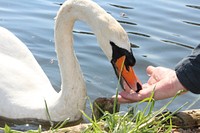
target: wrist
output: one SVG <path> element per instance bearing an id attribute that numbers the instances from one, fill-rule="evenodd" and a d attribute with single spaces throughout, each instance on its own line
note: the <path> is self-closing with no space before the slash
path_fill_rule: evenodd
<path id="1" fill-rule="evenodd" d="M 176 88 L 179 92 L 179 90 L 183 90 L 187 91 L 189 90 L 185 87 L 183 85 L 179 80 L 176 74 L 175 75 L 175 84 L 174 82 L 175 86 L 175 90 Z"/>

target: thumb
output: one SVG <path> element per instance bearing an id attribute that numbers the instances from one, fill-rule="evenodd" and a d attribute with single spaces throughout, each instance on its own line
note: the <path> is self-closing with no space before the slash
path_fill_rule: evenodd
<path id="1" fill-rule="evenodd" d="M 152 66 L 148 66 L 146 70 L 147 74 L 147 75 L 151 76 L 155 69 L 156 68 Z"/>

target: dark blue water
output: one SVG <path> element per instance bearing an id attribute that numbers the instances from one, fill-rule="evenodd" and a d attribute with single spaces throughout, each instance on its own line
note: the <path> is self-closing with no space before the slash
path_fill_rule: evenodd
<path id="1" fill-rule="evenodd" d="M 143 0 L 139 1 L 127 0 L 126 1 L 114 0 L 107 1 L 101 0 L 94 0 L 115 18 L 118 20 L 128 33 L 131 42 L 140 47 L 138 48 L 134 48 L 133 52 L 137 60 L 135 70 L 141 81 L 146 82 L 148 78 L 146 74 L 145 70 L 148 65 L 168 67 L 173 69 L 177 62 L 189 54 L 196 45 L 200 43 L 200 2 L 197 0 L 175 0 L 171 1 L 161 0 Z M 54 48 L 54 39 L 53 34 L 54 22 L 54 18 L 63 0 L 36 0 L 32 1 L 26 0 L 18 0 L 14 1 L 4 0 L 0 0 L 0 25 L 10 30 L 27 45 L 49 78 L 55 89 L 59 92 L 60 86 L 60 79 L 56 56 Z M 93 100 L 98 97 L 110 97 L 115 93 L 117 85 L 117 80 L 113 70 L 112 66 L 98 46 L 94 35 L 86 34 L 92 32 L 88 26 L 81 22 L 77 22 L 74 29 L 75 48 L 85 79 L 87 86 L 87 93 L 91 100 Z M 176 109 L 188 101 L 190 106 L 199 96 L 191 93 L 186 93 L 188 94 L 178 97 L 174 103 L 168 108 L 172 110 Z M 156 108 L 160 108 L 170 100 L 164 100 L 156 102 Z M 198 100 L 191 108 L 199 108 L 200 105 Z M 89 104 L 87 104 L 86 112 L 90 112 Z M 122 110 L 127 110 L 127 105 L 122 106 Z M 187 106 L 183 108 L 183 110 L 187 108 Z"/>

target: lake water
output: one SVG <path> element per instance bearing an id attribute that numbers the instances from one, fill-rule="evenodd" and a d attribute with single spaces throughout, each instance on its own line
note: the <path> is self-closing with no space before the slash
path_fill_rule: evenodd
<path id="1" fill-rule="evenodd" d="M 175 0 L 171 1 L 161 0 L 136 0 L 125 0 L 127 1 L 113 0 L 108 1 L 102 0 L 94 0 L 102 7 L 121 23 L 121 24 L 128 33 L 131 42 L 140 47 L 138 48 L 134 48 L 133 52 L 137 62 L 134 68 L 138 76 L 143 83 L 147 81 L 148 77 L 145 70 L 148 65 L 169 67 L 173 69 L 177 62 L 189 54 L 196 45 L 200 43 L 200 4 L 199 0 Z M 49 78 L 55 89 L 59 92 L 60 86 L 60 79 L 56 56 L 54 48 L 54 29 L 54 18 L 63 0 L 18 0 L 14 1 L 4 0 L 0 0 L 0 25 L 10 30 L 27 45 Z M 95 36 L 90 34 L 84 34 L 92 32 L 88 26 L 81 22 L 77 22 L 74 28 L 75 49 L 84 75 L 87 86 L 87 93 L 91 100 L 93 100 L 98 97 L 110 97 L 115 94 L 117 84 L 117 80 L 113 70 L 112 66 L 103 53 L 97 44 Z M 191 93 L 186 94 L 177 98 L 169 108 L 171 110 L 175 110 L 188 101 L 190 106 L 199 96 Z M 165 100 L 159 101 L 156 104 L 156 109 L 161 107 L 167 103 L 169 99 Z M 199 108 L 200 106 L 199 101 L 190 108 Z M 127 110 L 128 104 L 122 106 L 121 110 Z M 87 104 L 86 112 L 90 112 L 89 104 Z M 22 129 L 25 127 L 18 126 L 14 128 Z M 187 108 L 187 106 L 183 108 L 183 110 Z"/>

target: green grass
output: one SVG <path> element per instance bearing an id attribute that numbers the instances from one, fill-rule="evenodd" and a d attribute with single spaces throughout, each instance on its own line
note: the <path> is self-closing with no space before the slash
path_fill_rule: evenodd
<path id="1" fill-rule="evenodd" d="M 97 121 L 94 117 L 94 121 L 87 115 L 82 111 L 83 115 L 92 123 L 90 127 L 89 127 L 83 132 L 86 133 L 102 133 L 106 132 L 111 133 L 152 133 L 161 132 L 170 133 L 172 129 L 172 122 L 171 120 L 172 116 L 182 108 L 182 106 L 173 112 L 171 112 L 167 111 L 167 107 L 173 102 L 175 98 L 183 92 L 184 91 L 181 91 L 165 105 L 157 111 L 153 111 L 153 110 L 155 106 L 155 101 L 153 98 L 154 93 L 149 97 L 138 103 L 134 107 L 130 107 L 129 111 L 125 113 L 120 112 L 112 114 L 111 114 L 107 112 L 102 112 L 104 113 L 103 117 L 99 120 Z M 144 103 L 145 101 L 146 105 L 143 110 L 139 110 L 138 107 L 139 105 Z"/>

